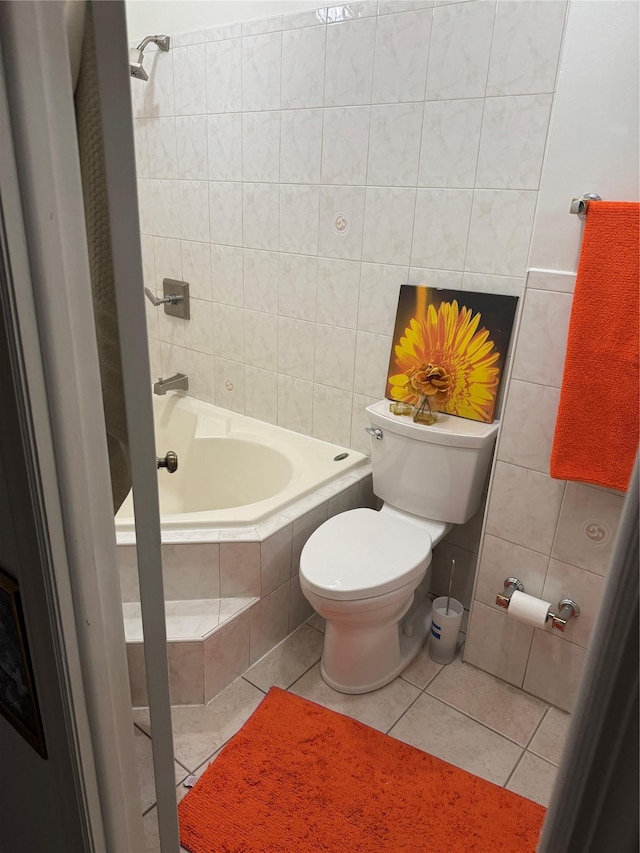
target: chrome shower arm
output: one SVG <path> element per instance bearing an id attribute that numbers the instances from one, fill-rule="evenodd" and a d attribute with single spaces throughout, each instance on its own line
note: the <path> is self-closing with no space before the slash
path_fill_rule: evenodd
<path id="1" fill-rule="evenodd" d="M 170 46 L 170 36 L 166 35 L 152 35 L 145 38 L 137 47 L 137 51 L 144 51 L 147 45 L 152 42 L 156 43 L 161 50 L 168 51 Z"/>

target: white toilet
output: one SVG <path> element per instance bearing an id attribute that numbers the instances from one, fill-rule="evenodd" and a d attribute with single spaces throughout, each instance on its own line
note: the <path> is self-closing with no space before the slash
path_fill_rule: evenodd
<path id="1" fill-rule="evenodd" d="M 321 668 L 322 678 L 333 688 L 344 693 L 365 693 L 381 687 L 397 676 L 418 652 L 431 626 L 431 604 L 426 597 L 432 549 L 454 525 L 464 523 L 478 510 L 499 424 L 487 424 L 443 414 L 431 427 L 414 423 L 410 417 L 391 415 L 387 399 L 366 408 L 371 423 L 373 483 L 374 493 L 385 502 L 380 511 L 360 508 L 332 517 L 312 534 L 302 550 L 300 561 L 300 583 L 306 599 L 327 621 Z"/>

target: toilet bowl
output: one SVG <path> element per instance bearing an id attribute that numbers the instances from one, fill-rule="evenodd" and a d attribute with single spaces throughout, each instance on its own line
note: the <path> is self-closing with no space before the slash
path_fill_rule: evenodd
<path id="1" fill-rule="evenodd" d="M 345 693 L 362 693 L 374 690 L 389 682 L 405 668 L 418 651 L 430 625 L 430 608 L 426 602 L 413 609 L 415 590 L 424 578 L 431 561 L 431 549 L 452 525 L 419 519 L 385 506 L 379 512 L 369 509 L 355 509 L 333 517 L 312 534 L 303 549 L 300 561 L 300 580 L 303 593 L 312 606 L 327 621 L 321 668 L 322 677 L 332 688 Z M 406 617 L 405 624 L 399 629 L 399 623 Z"/>
<path id="2" fill-rule="evenodd" d="M 300 556 L 300 581 L 303 594 L 327 623 L 321 666 L 322 677 L 333 689 L 351 694 L 370 692 L 390 682 L 408 665 L 419 650 L 431 627 L 431 604 L 428 598 L 431 551 L 454 524 L 464 524 L 479 508 L 494 445 L 498 426 L 442 414 L 436 424 L 427 426 L 390 413 L 387 399 L 366 407 L 371 426 L 366 429 L 372 437 L 373 492 L 384 501 L 381 510 L 354 509 L 328 519 L 308 539 Z"/>

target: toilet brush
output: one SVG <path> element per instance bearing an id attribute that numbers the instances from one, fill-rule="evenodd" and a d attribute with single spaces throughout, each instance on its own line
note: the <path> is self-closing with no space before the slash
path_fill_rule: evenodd
<path id="1" fill-rule="evenodd" d="M 446 614 L 444 615 L 449 615 L 449 608 L 451 596 L 452 585 L 453 577 L 455 569 L 455 559 L 453 559 L 452 562 L 450 577 L 449 584 L 447 601 L 446 610 Z"/>

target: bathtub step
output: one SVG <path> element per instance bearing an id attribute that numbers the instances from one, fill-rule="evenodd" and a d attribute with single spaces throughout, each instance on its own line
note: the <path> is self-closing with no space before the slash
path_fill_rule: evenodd
<path id="1" fill-rule="evenodd" d="M 237 598 L 228 598 L 169 601 L 165 602 L 167 642 L 204 641 L 224 625 L 255 604 L 259 599 L 255 597 L 239 597 Z M 125 637 L 127 643 L 143 643 L 143 636 L 141 606 L 139 602 L 125 602 L 123 606 Z"/>

